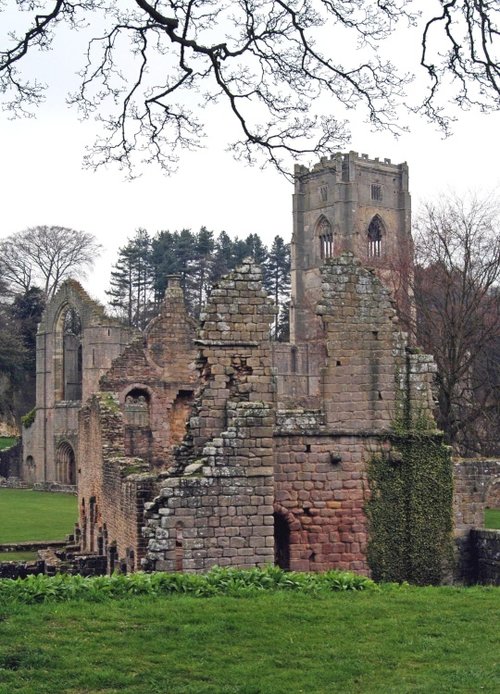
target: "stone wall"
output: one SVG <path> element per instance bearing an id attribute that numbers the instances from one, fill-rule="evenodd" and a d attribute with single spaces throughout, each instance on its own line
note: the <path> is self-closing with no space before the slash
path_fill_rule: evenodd
<path id="1" fill-rule="evenodd" d="M 485 508 L 500 508 L 500 461 L 484 459 L 459 459 L 454 462 L 454 519 L 455 539 L 457 546 L 457 580 L 468 582 L 475 582 L 477 573 L 477 552 L 471 530 L 484 528 L 484 514 Z"/>
<path id="2" fill-rule="evenodd" d="M 108 555 L 110 571 L 119 562 L 123 562 L 128 570 L 138 569 L 144 553 L 144 543 L 140 529 L 143 523 L 144 503 L 152 498 L 156 490 L 154 486 L 155 476 L 148 473 L 149 465 L 142 460 L 126 457 L 124 453 L 124 431 L 123 416 L 117 400 L 111 393 L 100 393 L 94 395 L 80 412 L 79 458 L 82 462 L 78 486 L 79 506 L 79 522 L 83 552 L 92 552 L 102 555 Z"/>
<path id="3" fill-rule="evenodd" d="M 181 442 L 185 434 L 198 377 L 196 366 L 197 351 L 194 344 L 195 334 L 194 322 L 187 314 L 182 290 L 177 276 L 169 276 L 165 297 L 158 316 L 149 324 L 143 337 L 136 340 L 115 360 L 107 373 L 100 380 L 100 390 L 115 392 L 125 417 L 125 455 L 142 457 L 155 470 L 163 470 L 171 464 L 173 447 Z"/>
<path id="4" fill-rule="evenodd" d="M 23 427 L 23 452 L 22 477 L 30 482 L 56 482 L 73 484 L 77 483 L 78 453 L 78 411 L 81 404 L 97 390 L 100 377 L 109 369 L 114 358 L 120 355 L 134 332 L 114 318 L 107 316 L 102 305 L 91 299 L 78 282 L 68 279 L 63 283 L 55 296 L 47 305 L 38 328 L 36 350 L 36 418 L 28 430 Z M 65 334 L 65 320 L 70 313 L 78 317 L 78 335 Z"/>
<path id="5" fill-rule="evenodd" d="M 350 253 L 346 253 L 322 266 L 322 295 L 316 311 L 322 318 L 327 354 L 327 359 L 322 378 L 322 391 L 323 405 L 328 425 L 354 431 L 387 431 L 404 419 L 406 427 L 417 426 L 427 428 L 433 425 L 433 405 L 432 384 L 436 368 L 432 358 L 409 349 L 407 334 L 401 331 L 394 303 L 374 272 L 362 267 L 360 261 Z"/>
<path id="6" fill-rule="evenodd" d="M 274 387 L 270 357 L 269 327 L 275 312 L 262 288 L 260 270 L 248 262 L 217 285 L 212 292 L 203 317 L 198 343 L 201 383 L 184 445 L 178 452 L 178 467 L 162 482 L 160 496 L 147 507 L 145 533 L 149 540 L 148 565 L 152 568 L 166 570 L 203 571 L 214 565 L 263 566 L 274 561 L 274 521 L 273 517 L 274 479 L 273 461 Z"/>
<path id="7" fill-rule="evenodd" d="M 474 564 L 474 572 L 473 581 L 483 584 L 490 584 L 500 586 L 500 530 L 475 529 L 471 531 L 471 544 L 473 548 Z"/>

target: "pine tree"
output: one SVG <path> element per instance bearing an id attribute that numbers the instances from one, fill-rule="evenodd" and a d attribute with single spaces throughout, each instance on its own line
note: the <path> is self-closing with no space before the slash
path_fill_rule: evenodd
<path id="1" fill-rule="evenodd" d="M 282 305 L 289 301 L 290 285 L 290 247 L 280 236 L 276 236 L 269 252 L 267 261 L 264 267 L 264 285 L 269 294 L 273 297 L 278 312 L 275 318 L 273 332 L 274 338 L 278 339 L 280 328 L 280 312 Z"/>
<path id="2" fill-rule="evenodd" d="M 110 298 L 109 304 L 123 314 L 128 325 L 143 328 L 151 316 L 153 301 L 153 282 L 154 278 L 151 261 L 151 240 L 146 230 L 138 229 L 134 237 L 123 247 L 119 249 L 118 259 L 111 273 L 111 289 L 106 292 Z"/>

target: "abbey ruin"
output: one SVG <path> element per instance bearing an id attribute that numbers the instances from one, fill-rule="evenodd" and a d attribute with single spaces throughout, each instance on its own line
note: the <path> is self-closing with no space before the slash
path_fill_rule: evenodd
<path id="1" fill-rule="evenodd" d="M 37 336 L 37 395 L 35 420 L 23 433 L 23 478 L 31 483 L 78 488 L 80 551 L 106 557 L 108 569 L 136 570 L 203 571 L 212 566 L 263 566 L 273 562 L 285 568 L 316 571 L 337 568 L 385 577 L 400 536 L 417 538 L 399 561 L 417 572 L 447 541 L 453 531 L 466 556 L 468 531 L 482 525 L 482 508 L 500 503 L 500 463 L 453 466 L 433 419 L 434 360 L 421 352 L 405 328 L 413 306 L 409 279 L 412 271 L 411 211 L 407 165 L 350 153 L 326 158 L 311 169 L 296 167 L 289 344 L 271 341 L 270 328 L 276 310 L 262 288 L 260 269 L 249 260 L 217 284 L 209 297 L 199 326 L 187 315 L 178 276 L 170 276 L 161 311 L 141 335 L 113 320 L 74 280 L 65 283 L 45 311 Z"/>

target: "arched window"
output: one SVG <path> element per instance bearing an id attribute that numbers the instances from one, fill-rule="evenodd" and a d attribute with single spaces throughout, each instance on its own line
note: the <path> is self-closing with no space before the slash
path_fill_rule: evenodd
<path id="1" fill-rule="evenodd" d="M 81 400 L 82 394 L 82 347 L 81 342 L 82 334 L 82 329 L 80 316 L 74 307 L 69 307 L 65 313 L 63 319 L 63 400 L 77 401 Z"/>
<path id="2" fill-rule="evenodd" d="M 379 215 L 375 215 L 371 221 L 367 231 L 368 243 L 368 257 L 380 257 L 382 254 L 382 241 L 385 230 L 383 221 Z"/>
<path id="3" fill-rule="evenodd" d="M 334 250 L 333 233 L 331 225 L 325 217 L 321 217 L 317 225 L 317 234 L 319 238 L 320 246 L 320 255 L 321 259 L 325 259 L 333 257 Z"/>

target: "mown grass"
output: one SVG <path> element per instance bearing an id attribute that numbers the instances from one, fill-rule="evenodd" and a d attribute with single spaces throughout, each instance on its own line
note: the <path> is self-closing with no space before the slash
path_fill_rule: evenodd
<path id="1" fill-rule="evenodd" d="M 485 509 L 485 528 L 494 529 L 500 529 L 500 509 Z"/>
<path id="2" fill-rule="evenodd" d="M 0 562 L 19 561 L 28 561 L 35 560 L 37 556 L 37 552 L 23 551 L 14 551 L 12 552 L 0 552 Z"/>
<path id="3" fill-rule="evenodd" d="M 0 439 L 0 450 L 1 450 L 12 447 L 18 441 L 17 437 L 9 437 L 1 436 Z"/>
<path id="4" fill-rule="evenodd" d="M 277 694 L 349 692 L 386 694 L 468 692 L 500 692 L 500 657 L 498 646 L 500 591 L 494 588 L 412 588 L 386 587 L 378 591 L 324 593 L 313 595 L 285 591 L 267 592 L 244 598 L 226 597 L 199 598 L 187 596 L 162 597 L 140 596 L 98 604 L 78 601 L 32 605 L 6 602 L 0 610 L 0 692 L 30 694 L 120 692 L 135 694 Z"/>
<path id="5" fill-rule="evenodd" d="M 70 494 L 65 494 L 1 488 L 0 493 L 0 543 L 35 541 L 50 541 L 63 540 L 67 534 L 72 532 L 77 516 L 77 498 Z"/>

